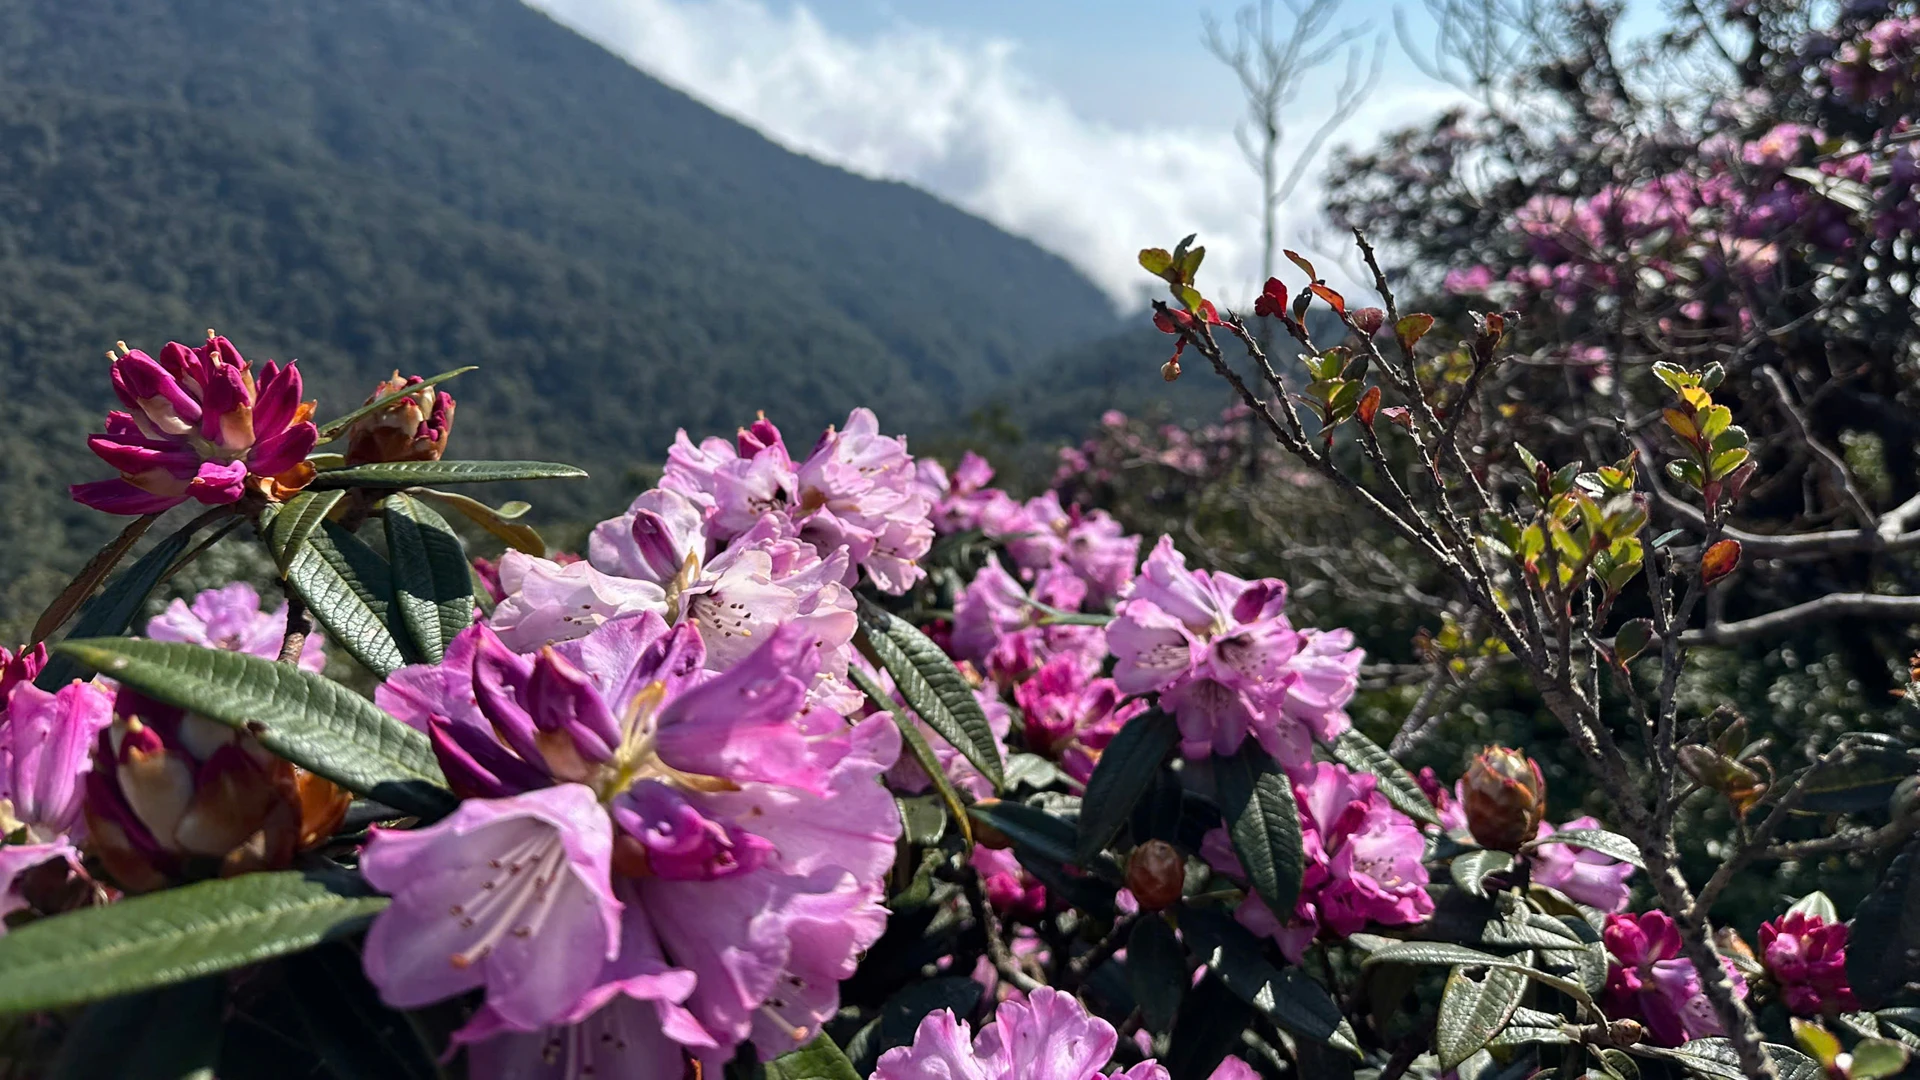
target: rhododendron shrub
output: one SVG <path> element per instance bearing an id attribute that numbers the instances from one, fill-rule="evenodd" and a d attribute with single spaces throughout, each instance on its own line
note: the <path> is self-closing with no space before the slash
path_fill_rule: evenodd
<path id="1" fill-rule="evenodd" d="M 1501 116 L 1449 115 L 1426 138 L 1394 137 L 1377 168 L 1454 211 L 1429 223 L 1453 239 L 1409 276 L 1391 262 L 1423 249 L 1399 194 L 1364 206 L 1342 190 L 1377 297 L 1350 300 L 1297 251 L 1244 311 L 1208 295 L 1196 239 L 1139 255 L 1167 291 L 1150 320 L 1172 342 L 1143 380 L 1221 376 L 1237 403 L 1195 428 L 1108 413 L 1043 487 L 998 475 L 986 456 L 927 457 L 865 407 L 818 433 L 748 412 L 734 432 L 682 431 L 659 476 L 561 552 L 480 484 L 575 478 L 563 463 L 459 460 L 449 377 L 394 374 L 328 421 L 291 364 L 250 365 L 230 340 L 115 352 L 91 449 L 121 475 L 74 486 L 81 506 L 134 519 L 0 660 L 0 1000 L 21 1075 L 649 1077 L 749 1080 L 1280 1080 L 1291 1077 L 1893 1077 L 1920 1043 L 1913 725 L 1920 666 L 1889 667 L 1907 701 L 1839 714 L 1797 690 L 1809 623 L 1908 616 L 1920 497 L 1886 415 L 1875 448 L 1831 426 L 1869 383 L 1914 367 L 1911 300 L 1915 17 L 1906 5 L 1855 5 L 1826 17 L 1746 5 L 1680 27 L 1748 34 L 1747 94 L 1663 102 L 1658 131 L 1605 45 L 1608 9 L 1545 9 L 1507 54 L 1536 60 L 1582 43 L 1592 64 L 1555 67 L 1583 106 L 1523 131 Z M 255 545 L 260 577 L 193 593 L 175 575 L 218 546 Z M 1446 202 L 1460 160 L 1477 154 L 1518 181 Z"/>

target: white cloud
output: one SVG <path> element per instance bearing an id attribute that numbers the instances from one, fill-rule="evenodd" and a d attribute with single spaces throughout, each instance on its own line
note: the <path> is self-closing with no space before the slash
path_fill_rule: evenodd
<path id="1" fill-rule="evenodd" d="M 1245 297 L 1258 285 L 1258 186 L 1231 135 L 1237 101 L 1223 102 L 1218 126 L 1121 128 L 1077 115 L 1061 95 L 1021 72 L 1016 45 L 1005 40 L 965 41 L 908 26 L 885 27 L 863 41 L 833 33 L 802 5 L 778 12 L 759 0 L 530 0 L 542 9 L 640 67 L 791 148 L 866 175 L 911 182 L 1066 258 L 1122 304 L 1138 303 L 1149 283 L 1134 261 L 1139 247 L 1168 245 L 1194 231 L 1210 250 L 1201 285 L 1219 295 Z M 1320 228 L 1317 189 L 1309 181 L 1283 209 L 1281 235 L 1297 247 Z M 1403 123 L 1409 116 L 1405 93 L 1371 101 L 1352 129 L 1359 134 L 1371 118 Z"/>

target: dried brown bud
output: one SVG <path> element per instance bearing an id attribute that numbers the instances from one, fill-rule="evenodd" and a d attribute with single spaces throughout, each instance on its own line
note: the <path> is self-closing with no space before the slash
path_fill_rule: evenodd
<path id="1" fill-rule="evenodd" d="M 1125 879 L 1127 888 L 1133 893 L 1143 911 L 1153 912 L 1162 910 L 1176 903 L 1181 897 L 1185 881 L 1185 861 L 1173 846 L 1161 840 L 1149 840 L 1135 848 L 1128 860 Z"/>
<path id="2" fill-rule="evenodd" d="M 1535 837 L 1546 810 L 1546 787 L 1539 767 L 1519 751 L 1495 746 L 1486 749 L 1472 762 L 1464 778 L 1463 803 L 1470 831 L 1476 841 L 1488 849 L 1513 852 Z"/>

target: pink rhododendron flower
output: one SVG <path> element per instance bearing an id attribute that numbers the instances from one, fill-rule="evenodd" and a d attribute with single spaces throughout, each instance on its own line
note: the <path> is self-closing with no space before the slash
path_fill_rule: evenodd
<path id="1" fill-rule="evenodd" d="M 625 514 L 597 525 L 589 543 L 589 563 L 603 573 L 659 586 L 660 609 L 669 622 L 688 621 L 700 632 L 711 668 L 724 669 L 742 658 L 778 625 L 802 620 L 835 655 L 843 655 L 857 627 L 854 598 L 844 583 L 849 565 L 846 549 L 834 549 L 824 559 L 812 544 L 800 537 L 785 514 L 768 513 L 723 545 L 711 535 L 700 504 L 674 491 L 655 489 L 642 494 Z M 836 676 L 845 672 L 844 661 L 833 665 Z M 530 644 L 508 638 L 510 646 L 525 647 Z"/>
<path id="2" fill-rule="evenodd" d="M 961 532 L 980 527 L 983 507 L 995 495 L 1005 495 L 987 488 L 995 472 L 985 459 L 970 450 L 963 454 L 950 479 L 940 490 L 932 515 L 936 529 L 943 534 Z"/>
<path id="3" fill-rule="evenodd" d="M 498 564 L 498 582 L 503 596 L 488 623 L 513 648 L 525 650 L 582 637 L 615 617 L 646 612 L 665 613 L 666 591 L 654 582 L 614 576 L 598 569 L 586 560 L 564 564 L 508 549 Z"/>
<path id="4" fill-rule="evenodd" d="M 1703 991 L 1698 971 L 1690 961 L 1680 958 L 1682 948 L 1678 929 L 1666 914 L 1656 910 L 1637 916 L 1622 914 L 1609 915 L 1601 936 L 1612 957 L 1607 979 L 1605 1006 L 1610 1016 L 1637 1016 L 1644 1021 L 1654 1042 L 1675 1047 L 1689 1040 L 1724 1034 L 1721 1024 Z M 1738 997 L 1746 997 L 1747 985 L 1729 960 L 1721 960 Z"/>
<path id="5" fill-rule="evenodd" d="M 1429 879 L 1422 861 L 1426 850 L 1425 836 L 1411 819 L 1396 811 L 1377 790 L 1375 779 L 1332 763 L 1317 763 L 1300 772 L 1292 784 L 1300 812 L 1307 864 L 1299 900 L 1290 919 L 1281 922 L 1258 896 L 1250 892 L 1235 917 L 1256 934 L 1273 937 L 1296 964 L 1316 935 L 1346 938 L 1369 924 L 1402 925 L 1422 922 L 1434 912 L 1434 902 L 1425 887 Z M 1217 870 L 1236 877 L 1245 876 L 1224 828 L 1215 828 L 1206 837 L 1200 854 Z"/>
<path id="6" fill-rule="evenodd" d="M 1090 678 L 1084 665 L 1074 656 L 1057 656 L 1047 661 L 1029 678 L 1015 688 L 1015 701 L 1024 716 L 1024 738 L 1031 751 L 1057 761 L 1068 775 L 1084 783 L 1090 778 L 1101 752 L 1126 722 L 1146 710 L 1147 703 L 1140 699 L 1124 700 L 1113 679 Z"/>
<path id="7" fill-rule="evenodd" d="M 1119 1039 L 1111 1024 L 1089 1013 L 1073 996 L 1042 986 L 1022 1000 L 1006 1000 L 997 1008 L 995 1019 L 969 1040 L 970 1028 L 947 1008 L 924 1017 L 910 1046 L 893 1048 L 881 1056 L 870 1080 L 1167 1080 L 1167 1069 L 1150 1059 L 1125 1070 L 1104 1072 Z M 1252 1080 L 1257 1074 L 1241 1060 L 1229 1056 L 1211 1075 L 1210 1080 Z"/>
<path id="8" fill-rule="evenodd" d="M 50 694 L 27 681 L 16 682 L 0 700 L 0 919 L 31 904 L 23 889 L 22 874 L 55 860 L 64 860 L 73 873 L 81 872 L 78 845 L 85 839 L 84 800 L 94 741 L 112 720 L 112 696 L 93 684 L 76 680 Z"/>
<path id="9" fill-rule="evenodd" d="M 670 452 L 660 487 L 692 498 L 708 514 L 710 536 L 723 543 L 751 528 L 765 513 L 778 510 L 789 514 L 801 537 L 820 551 L 848 550 L 848 586 L 858 567 L 884 592 L 902 593 L 925 574 L 917 562 L 930 549 L 934 531 L 929 515 L 933 508 L 902 438 L 879 435 L 877 419 L 869 409 L 853 409 L 842 429 L 828 428 L 807 458 L 794 465 L 778 429 L 763 418 L 740 432 L 735 445 L 712 437 L 695 446 L 681 432 Z"/>
<path id="10" fill-rule="evenodd" d="M 1090 674 L 1098 670 L 1106 657 L 1105 631 L 1098 626 L 1042 625 L 1049 609 L 1077 613 L 1086 597 L 1086 584 L 1065 567 L 1052 567 L 1038 576 L 1030 593 L 1003 566 L 996 555 L 991 555 L 956 602 L 951 645 L 955 657 L 975 663 L 1002 684 L 1015 684 L 1053 656 L 1068 656 Z"/>
<path id="11" fill-rule="evenodd" d="M 397 893 L 368 943 L 368 972 L 390 1001 L 423 1002 L 485 986 L 487 1002 L 457 1039 L 470 1044 L 474 1076 L 510 1076 L 535 1062 L 566 1062 L 531 1075 L 582 1076 L 586 1066 L 628 1075 L 680 1075 L 690 1057 L 716 1073 L 738 1042 L 751 1039 L 768 1058 L 805 1043 L 837 1006 L 838 985 L 885 926 L 881 884 L 900 826 L 891 798 L 876 780 L 898 755 L 898 730 L 883 716 L 852 725 L 832 710 L 808 708 L 809 684 L 819 673 L 821 645 L 801 624 L 781 625 L 725 673 L 709 671 L 700 632 L 648 612 L 612 618 L 588 635 L 521 656 L 484 625 L 471 627 L 450 644 L 443 664 L 402 669 L 376 692 L 381 707 L 428 732 L 451 786 L 469 799 L 449 821 L 414 833 L 377 832 L 362 857 L 374 882 Z M 509 886 L 515 862 L 532 872 Z"/>
<path id="12" fill-rule="evenodd" d="M 1134 576 L 1141 539 L 1138 535 L 1125 533 L 1119 524 L 1105 510 L 1096 510 L 1084 515 L 1079 514 L 1076 507 L 1074 520 L 1066 532 L 1060 560 L 1084 581 L 1088 588 L 1087 603 L 1096 606 L 1105 605 L 1120 595 Z"/>
<path id="13" fill-rule="evenodd" d="M 286 632 L 287 605 L 284 601 L 272 612 L 261 611 L 258 592 L 244 581 L 201 591 L 190 604 L 178 598 L 147 623 L 146 636 L 154 640 L 189 643 L 203 647 L 244 653 L 265 659 L 276 659 Z M 323 671 L 327 663 L 323 636 L 316 631 L 307 636 L 298 661 L 300 668 L 316 672 Z"/>
<path id="14" fill-rule="evenodd" d="M 1450 834 L 1465 831 L 1468 826 L 1458 780 L 1452 788 L 1444 787 L 1432 767 L 1422 767 L 1415 777 L 1417 783 L 1437 811 L 1440 818 L 1440 831 Z"/>
<path id="15" fill-rule="evenodd" d="M 170 341 L 157 360 L 140 351 L 124 349 L 112 358 L 111 384 L 126 410 L 108 412 L 104 433 L 89 438 L 89 449 L 121 473 L 118 478 L 72 486 L 74 500 L 106 512 L 132 515 L 157 513 L 191 499 L 214 505 L 237 502 L 250 487 L 275 500 L 309 483 L 314 469 L 304 461 L 317 442 L 313 402 L 301 402 L 302 382 L 292 361 L 284 369 L 269 360 L 257 379 L 231 342 L 210 332 L 206 344 L 195 349 Z"/>
<path id="16" fill-rule="evenodd" d="M 1559 891 L 1575 901 L 1610 913 L 1624 912 L 1629 904 L 1631 891 L 1626 882 L 1634 872 L 1632 864 L 1620 861 L 1593 850 L 1566 844 L 1547 844 L 1534 848 L 1532 856 L 1532 881 Z M 1600 822 L 1589 816 L 1566 821 L 1559 829 L 1600 829 Z M 1543 838 L 1553 835 L 1557 829 L 1543 821 L 1536 836 Z"/>
<path id="17" fill-rule="evenodd" d="M 1313 737 L 1330 738 L 1348 726 L 1343 707 L 1355 691 L 1361 655 L 1346 631 L 1296 632 L 1283 614 L 1288 589 L 1277 578 L 1251 582 L 1223 573 L 1189 569 L 1169 537 L 1161 537 L 1106 630 L 1107 642 L 1119 661 L 1113 675 L 1121 690 L 1130 694 L 1159 691 L 1161 706 L 1178 718 L 1183 753 L 1191 758 L 1234 753 L 1249 735 L 1283 765 L 1296 769 L 1307 762 Z"/>
<path id="18" fill-rule="evenodd" d="M 1845 971 L 1845 954 L 1849 933 L 1848 924 L 1828 921 L 1810 912 L 1792 911 L 1781 918 L 1762 924 L 1759 933 L 1761 958 L 1791 1013 L 1812 1018 L 1831 1010 L 1850 1012 L 1857 1008 Z"/>
<path id="19" fill-rule="evenodd" d="M 980 876 L 983 892 L 996 911 L 1016 918 L 1040 916 L 1046 911 L 1047 894 L 1043 885 L 1021 866 L 1013 852 L 976 845 L 969 860 Z"/>

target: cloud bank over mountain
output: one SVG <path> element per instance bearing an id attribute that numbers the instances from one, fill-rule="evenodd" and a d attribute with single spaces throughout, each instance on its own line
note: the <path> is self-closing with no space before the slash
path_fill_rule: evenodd
<path id="1" fill-rule="evenodd" d="M 1232 135 L 1238 100 L 1223 101 L 1220 115 L 1196 117 L 1193 126 L 1122 126 L 1088 117 L 1022 67 L 1019 46 L 1008 38 L 975 40 L 896 22 L 859 39 L 834 30 L 802 4 L 780 9 L 758 0 L 532 0 L 538 7 L 649 72 L 794 149 L 866 175 L 911 182 L 1067 258 L 1122 304 L 1137 303 L 1149 284 L 1133 262 L 1136 250 L 1198 232 L 1208 247 L 1213 290 L 1228 296 L 1249 295 L 1258 283 L 1258 186 Z M 1358 138 L 1380 123 L 1407 121 L 1412 106 L 1433 107 L 1431 92 L 1388 85 L 1370 101 L 1348 130 Z M 1326 238 L 1311 179 L 1282 210 L 1282 235 L 1292 247 Z"/>

